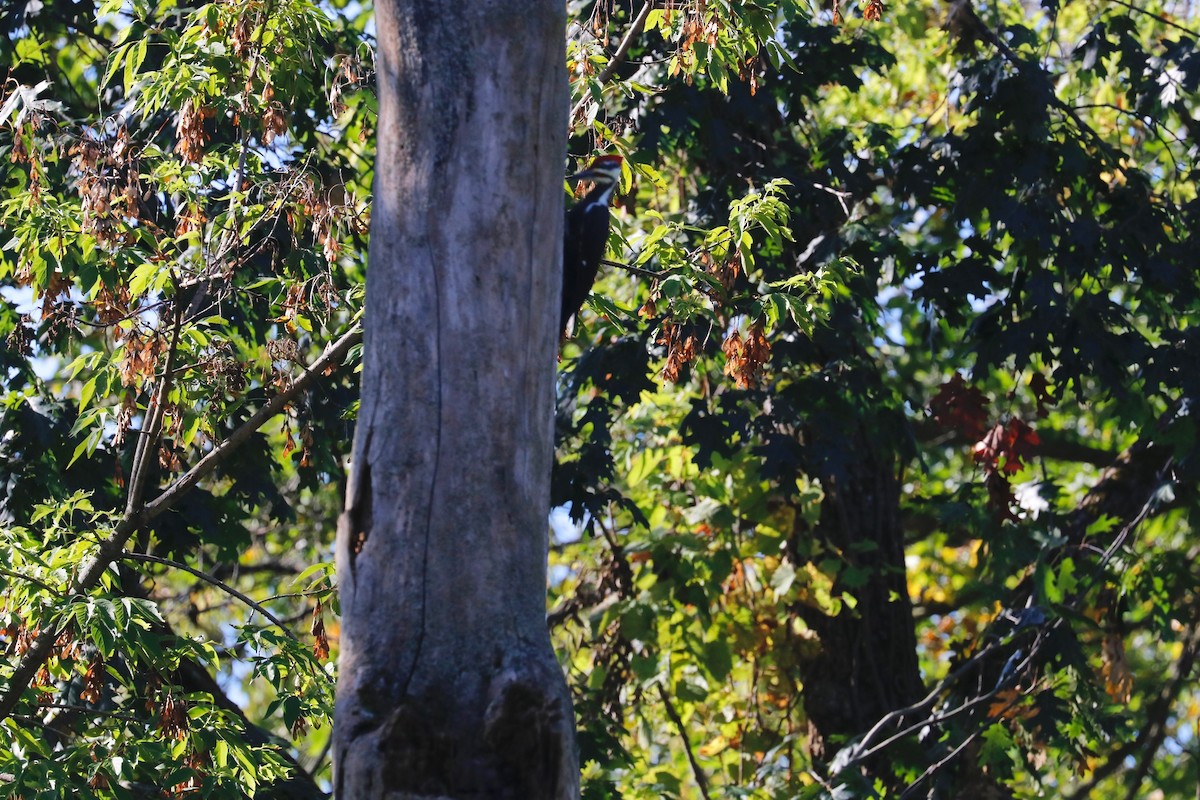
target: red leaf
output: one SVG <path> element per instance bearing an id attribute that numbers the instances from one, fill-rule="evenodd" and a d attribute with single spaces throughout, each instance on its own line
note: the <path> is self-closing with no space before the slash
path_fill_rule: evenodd
<path id="1" fill-rule="evenodd" d="M 973 441 L 982 439 L 986 428 L 988 398 L 978 389 L 966 385 L 961 375 L 956 372 L 951 379 L 942 385 L 930 403 L 930 411 L 934 421 L 946 429 L 954 431 Z"/>
<path id="2" fill-rule="evenodd" d="M 974 445 L 974 458 L 990 472 L 1001 467 L 1006 474 L 1014 474 L 1023 468 L 1026 461 L 1034 455 L 1036 447 L 1040 444 L 1040 438 L 1034 429 L 1019 419 L 1013 418 L 1007 423 L 998 423 Z"/>

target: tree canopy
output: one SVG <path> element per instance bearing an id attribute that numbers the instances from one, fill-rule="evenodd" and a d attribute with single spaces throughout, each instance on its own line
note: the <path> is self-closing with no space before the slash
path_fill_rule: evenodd
<path id="1" fill-rule="evenodd" d="M 1200 702 L 1194 678 L 1200 639 L 1195 408 L 1200 396 L 1197 160 L 1200 155 L 1200 20 L 1189 2 L 832 3 L 610 0 L 568 4 L 565 68 L 572 88 L 567 171 L 603 151 L 627 157 L 607 266 L 559 360 L 548 623 L 575 700 L 584 797 L 1178 797 L 1195 793 Z M 263 0 L 206 4 L 48 0 L 0 9 L 0 229 L 0 549 L 0 794 L 13 797 L 320 796 L 329 786 L 328 746 L 339 615 L 331 558 L 355 413 L 376 120 L 373 16 L 361 3 Z"/>

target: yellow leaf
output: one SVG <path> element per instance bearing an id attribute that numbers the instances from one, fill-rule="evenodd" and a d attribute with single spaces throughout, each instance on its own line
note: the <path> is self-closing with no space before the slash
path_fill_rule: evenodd
<path id="1" fill-rule="evenodd" d="M 712 757 L 724 751 L 729 745 L 728 741 L 723 735 L 718 735 L 707 743 L 699 748 L 700 755 L 706 757 Z"/>

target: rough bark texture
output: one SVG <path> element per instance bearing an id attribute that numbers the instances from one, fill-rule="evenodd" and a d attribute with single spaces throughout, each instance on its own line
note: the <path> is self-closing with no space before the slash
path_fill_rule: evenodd
<path id="1" fill-rule="evenodd" d="M 334 745 L 336 795 L 355 800 L 417 798 L 556 800 L 579 796 L 570 699 L 545 628 L 546 519 L 552 454 L 553 378 L 561 255 L 562 177 L 567 105 L 562 3 L 450 2 L 443 0 L 387 0 L 377 5 L 380 111 L 368 287 L 362 399 L 346 511 L 339 526 L 338 564 L 343 620 Z"/>
<path id="2" fill-rule="evenodd" d="M 831 594 L 838 595 L 844 591 L 854 596 L 857 604 L 833 617 L 811 608 L 801 610 L 807 623 L 817 633 L 822 647 L 806 663 L 803 675 L 805 708 L 811 725 L 809 748 L 817 759 L 830 759 L 842 743 L 864 732 L 886 714 L 915 702 L 924 693 L 916 653 L 915 627 L 906 582 L 902 529 L 899 516 L 900 482 L 896 456 L 876 444 L 865 428 L 854 435 L 856 458 L 842 474 L 821 476 L 825 493 L 817 535 L 829 552 L 840 554 L 848 568 L 864 569 L 870 577 L 863 585 L 844 586 L 840 575 Z"/>

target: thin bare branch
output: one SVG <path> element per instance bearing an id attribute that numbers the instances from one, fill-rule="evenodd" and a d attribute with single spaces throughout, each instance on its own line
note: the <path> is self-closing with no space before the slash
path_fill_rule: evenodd
<path id="1" fill-rule="evenodd" d="M 657 687 L 659 695 L 665 707 L 666 713 L 676 728 L 684 745 L 686 755 L 701 795 L 706 800 L 710 800 L 706 776 L 696 759 L 685 727 L 680 716 L 673 706 L 664 686 L 660 683 Z"/>
<path id="2" fill-rule="evenodd" d="M 8 576 L 15 579 L 33 584 L 41 588 L 45 591 L 61 599 L 64 595 L 58 590 L 46 583 L 38 579 L 0 566 L 0 574 Z"/>
<path id="3" fill-rule="evenodd" d="M 648 270 L 633 266 L 629 264 L 609 259 L 601 259 L 602 264 L 621 269 L 634 274 L 652 278 L 661 278 L 671 273 L 664 271 L 656 271 Z"/>
<path id="4" fill-rule="evenodd" d="M 949 753 L 938 761 L 932 764 L 900 794 L 900 800 L 916 796 L 917 789 L 922 783 L 939 770 L 951 762 L 977 738 L 981 735 L 982 729 L 973 732 Z"/>
<path id="5" fill-rule="evenodd" d="M 177 561 L 148 554 L 130 552 L 126 552 L 121 556 L 121 560 L 131 560 L 158 564 L 187 572 L 205 582 L 218 588 L 241 601 L 257 612 L 261 614 L 293 640 L 299 640 L 286 625 L 256 601 L 228 584 L 202 571 Z"/>
<path id="6" fill-rule="evenodd" d="M 150 461 L 150 455 L 158 444 L 167 399 L 173 379 L 174 366 L 183 319 L 182 307 L 177 303 L 174 310 L 174 317 L 166 361 L 146 415 L 146 421 L 141 431 L 135 452 L 129 485 L 129 490 L 125 512 L 128 517 L 141 503 L 147 476 L 147 466 Z"/>
<path id="7" fill-rule="evenodd" d="M 641 33 L 651 10 L 655 7 L 653 0 L 649 0 L 643 6 L 619 45 L 616 51 L 598 77 L 598 82 L 602 85 L 610 80 L 618 67 L 623 63 L 634 41 Z M 592 97 L 586 92 L 572 109 L 570 118 L 573 122 Z"/>

